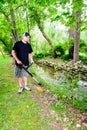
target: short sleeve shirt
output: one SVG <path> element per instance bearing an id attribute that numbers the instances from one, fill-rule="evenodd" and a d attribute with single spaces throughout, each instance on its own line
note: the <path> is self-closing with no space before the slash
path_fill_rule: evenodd
<path id="1" fill-rule="evenodd" d="M 18 41 L 18 43 L 17 41 L 13 47 L 13 50 L 15 50 L 17 57 L 23 64 L 27 66 L 28 64 L 29 66 L 29 60 L 28 56 L 30 52 L 31 54 L 33 50 L 32 49 L 31 45 L 28 43 L 23 43 L 22 41 Z M 16 65 L 18 65 L 16 61 L 15 60 Z"/>

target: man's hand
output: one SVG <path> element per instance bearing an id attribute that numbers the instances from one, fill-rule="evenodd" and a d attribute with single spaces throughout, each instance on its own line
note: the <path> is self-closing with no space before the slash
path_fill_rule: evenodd
<path id="1" fill-rule="evenodd" d="M 32 59 L 31 63 L 34 64 L 34 61 Z"/>
<path id="2" fill-rule="evenodd" d="M 19 60 L 15 61 L 18 63 L 16 64 L 22 65 L 22 62 Z"/>
<path id="3" fill-rule="evenodd" d="M 29 58 L 32 64 L 33 63 L 34 64 L 33 56 L 31 52 L 29 55 Z"/>

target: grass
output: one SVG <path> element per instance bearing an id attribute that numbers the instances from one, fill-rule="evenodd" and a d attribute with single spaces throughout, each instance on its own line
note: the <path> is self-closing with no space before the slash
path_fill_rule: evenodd
<path id="1" fill-rule="evenodd" d="M 25 95 L 23 95 L 19 97 L 17 94 L 7 94 L 1 98 L 0 103 L 1 101 L 1 106 L 0 111 L 1 109 L 0 124 L 1 124 L 0 127 L 1 130 L 5 129 L 7 130 L 11 129 L 26 130 L 27 128 L 32 129 L 39 128 L 38 119 L 40 119 L 39 115 L 37 115 L 37 111 L 39 107 L 39 105 L 32 100 L 28 94 L 25 94 L 27 95 L 27 99 L 26 100 Z"/>
<path id="2" fill-rule="evenodd" d="M 70 112 L 68 108 L 67 109 L 66 105 L 61 102 L 57 103 L 53 103 L 52 105 L 52 109 L 56 111 L 57 113 L 58 111 L 58 115 L 62 118 L 61 119 L 66 129 L 71 130 L 77 130 L 81 129 L 82 130 L 86 130 L 86 127 L 82 125 L 81 128 L 76 128 L 77 124 L 80 124 L 80 122 L 76 120 L 76 117 L 71 113 Z"/>
<path id="3" fill-rule="evenodd" d="M 11 57 L 7 57 L 3 58 L 4 57 L 0 56 L 0 130 L 52 130 L 52 128 L 48 127 L 49 122 L 52 121 L 51 117 L 45 117 L 47 116 L 43 113 L 41 113 L 41 104 L 37 102 L 31 97 L 32 93 L 32 91 L 30 92 L 24 91 L 20 96 L 17 92 L 19 87 L 15 78 L 14 77 L 13 73 L 14 71 L 12 63 L 13 62 Z M 74 130 L 76 127 L 77 122 L 74 116 L 73 118 L 72 115 L 68 110 L 65 104 L 61 103 L 58 104 L 54 103 L 52 105 L 52 109 L 53 109 L 58 112 L 60 118 L 62 118 L 62 122 L 63 121 L 65 117 L 64 115 L 65 115 L 69 118 L 69 122 L 63 122 L 65 123 L 64 126 L 69 129 Z M 46 84 L 47 89 L 51 89 L 49 90 L 52 91 L 54 90 L 51 90 L 52 86 L 50 84 Z M 29 80 L 29 84 L 32 85 L 33 81 L 31 80 Z M 85 130 L 83 127 L 82 130 Z M 34 72 L 33 68 L 32 71 Z M 41 82 L 43 83 L 42 79 Z"/>
<path id="4" fill-rule="evenodd" d="M 87 112 L 87 94 L 86 90 L 85 92 L 82 92 L 80 89 L 80 87 L 82 87 L 77 84 L 79 80 L 80 82 L 81 78 L 83 75 L 82 76 L 80 72 L 79 72 L 73 75 L 72 68 L 70 71 L 69 69 L 69 73 L 67 69 L 66 74 L 64 71 L 65 78 L 66 76 L 66 80 L 65 82 L 67 83 L 63 84 L 65 85 L 61 84 L 62 87 L 61 87 L 57 85 L 56 87 L 56 84 L 53 88 L 53 85 L 49 83 L 47 84 L 49 85 L 44 85 L 48 87 L 46 88 L 51 90 L 49 91 L 53 91 L 51 92 L 55 93 L 59 100 L 63 100 L 61 101 L 65 102 L 71 106 L 72 106 L 77 109 L 78 109 L 82 112 Z M 48 58 L 42 59 L 40 60 L 42 61 L 47 60 L 47 61 L 57 64 L 62 64 L 60 63 L 64 64 L 64 61 L 60 59 L 55 59 L 47 57 Z M 83 97 L 84 98 L 80 98 L 76 97 L 76 95 L 80 97 L 79 95 L 82 95 Z M 51 71 L 54 73 L 53 71 L 57 72 L 56 71 L 56 65 L 54 70 Z M 70 91 L 72 90 L 72 92 L 70 95 Z M 63 71 L 62 69 L 61 72 Z M 50 67 L 49 69 L 51 69 Z"/>
<path id="5" fill-rule="evenodd" d="M 42 82 L 43 85 L 44 83 L 45 89 L 50 90 L 50 99 L 51 99 L 53 95 L 57 97 L 57 102 L 54 101 L 52 104 L 51 109 L 55 110 L 58 114 L 62 121 L 66 129 L 75 130 L 79 129 L 75 127 L 78 126 L 76 125 L 80 123 L 81 122 L 77 121 L 76 116 L 77 113 L 78 115 L 78 110 L 80 109 L 82 110 L 84 106 L 84 111 L 87 105 L 84 104 L 87 104 L 87 103 L 82 102 L 84 101 L 80 102 L 78 102 L 80 101 L 75 99 L 74 101 L 73 101 L 72 97 L 71 99 L 66 98 L 68 97 L 72 96 L 71 95 L 68 90 L 61 89 L 61 87 L 58 88 L 56 85 L 55 88 L 52 84 L 44 82 L 43 80 L 39 81 Z M 81 125 L 81 130 L 86 130 L 85 126 Z M 34 70 L 33 69 L 33 73 L 34 73 L 40 78 L 38 73 Z M 71 112 L 67 106 L 70 106 L 71 107 L 73 111 Z M 64 121 L 65 118 L 68 118 L 68 121 Z M 74 112 L 76 113 L 72 114 L 74 110 L 76 111 Z M 70 102 L 71 100 L 72 102 L 71 104 Z M 76 108 L 78 109 L 73 109 Z M 69 86 L 69 83 L 68 84 Z M 74 105 L 73 103 L 74 102 Z"/>
<path id="6" fill-rule="evenodd" d="M 0 56 L 0 130 L 42 130 L 40 129 L 46 130 L 46 128 L 50 119 L 45 117 L 45 115 L 43 114 L 41 114 L 41 104 L 37 102 L 33 99 L 31 98 L 32 90 L 31 92 L 25 91 L 20 95 L 17 93 L 18 89 L 18 85 L 16 79 L 14 78 L 13 71 L 12 59 L 11 57 L 7 57 L 3 58 L 4 57 Z M 31 79 L 30 84 L 32 84 L 32 80 Z M 51 130 L 51 128 L 48 129 Z"/>

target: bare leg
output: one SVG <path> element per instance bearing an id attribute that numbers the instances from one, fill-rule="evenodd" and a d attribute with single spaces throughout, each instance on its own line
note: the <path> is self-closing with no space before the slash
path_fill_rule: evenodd
<path id="1" fill-rule="evenodd" d="M 31 91 L 31 89 L 28 85 L 28 77 L 23 77 L 25 87 L 24 85 L 24 87 L 26 90 Z"/>
<path id="2" fill-rule="evenodd" d="M 18 91 L 19 94 L 21 94 L 24 88 L 23 89 L 22 82 L 22 77 L 20 77 L 19 79 L 18 77 L 18 82 L 20 87 Z"/>
<path id="3" fill-rule="evenodd" d="M 18 78 L 18 83 L 21 88 L 22 86 L 22 77 Z"/>
<path id="4" fill-rule="evenodd" d="M 28 78 L 27 77 L 23 77 L 25 87 L 26 86 L 28 85 Z"/>

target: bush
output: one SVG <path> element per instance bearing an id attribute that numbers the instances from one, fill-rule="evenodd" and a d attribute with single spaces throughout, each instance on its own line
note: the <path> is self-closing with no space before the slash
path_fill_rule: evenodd
<path id="1" fill-rule="evenodd" d="M 80 48 L 86 46 L 87 44 L 84 40 L 81 39 L 80 42 Z"/>
<path id="2" fill-rule="evenodd" d="M 80 60 L 85 61 L 87 61 L 87 56 L 82 55 L 78 56 L 80 57 Z"/>
<path id="3" fill-rule="evenodd" d="M 50 51 L 52 50 L 48 51 L 43 55 L 46 56 L 52 56 L 52 51 Z"/>
<path id="4" fill-rule="evenodd" d="M 70 59 L 70 55 L 69 54 L 65 54 L 62 56 L 60 57 L 65 60 L 69 60 Z"/>
<path id="5" fill-rule="evenodd" d="M 85 53 L 87 53 L 87 42 L 83 41 L 85 40 L 80 40 L 80 52 Z"/>
<path id="6" fill-rule="evenodd" d="M 39 58 L 43 58 L 44 56 L 44 54 L 42 53 L 35 53 L 34 56 L 34 58 L 38 59 Z"/>
<path id="7" fill-rule="evenodd" d="M 56 52 L 55 56 L 58 57 L 56 56 L 60 56 L 64 55 L 65 52 L 62 46 L 58 45 L 56 47 L 55 45 L 54 51 Z"/>
<path id="8" fill-rule="evenodd" d="M 42 58 L 48 56 L 52 56 L 52 51 L 50 50 L 48 50 L 45 54 L 41 52 L 39 52 L 34 54 L 34 58 L 39 59 L 37 58 Z"/>

